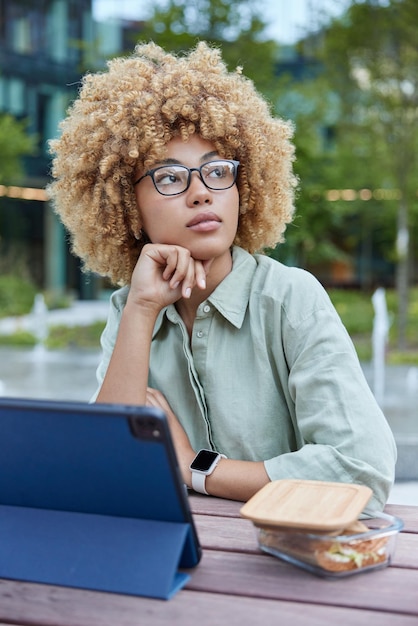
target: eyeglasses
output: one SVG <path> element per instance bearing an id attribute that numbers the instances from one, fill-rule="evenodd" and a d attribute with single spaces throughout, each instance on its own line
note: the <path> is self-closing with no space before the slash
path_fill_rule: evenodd
<path id="1" fill-rule="evenodd" d="M 191 175 L 194 171 L 198 172 L 203 183 L 209 190 L 225 190 L 233 186 L 236 181 L 239 161 L 219 159 L 205 163 L 197 168 L 189 168 L 183 165 L 171 164 L 160 166 L 148 171 L 136 181 L 134 182 L 134 186 L 148 176 L 150 176 L 157 191 L 164 196 L 171 196 L 180 194 L 184 192 L 189 188 L 191 181 Z"/>

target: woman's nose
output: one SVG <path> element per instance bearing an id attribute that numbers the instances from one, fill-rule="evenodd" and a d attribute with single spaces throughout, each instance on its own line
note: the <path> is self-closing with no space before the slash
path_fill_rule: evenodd
<path id="1" fill-rule="evenodd" d="M 188 190 L 189 196 L 191 199 L 191 204 L 196 205 L 202 203 L 211 203 L 211 193 L 210 191 L 203 182 L 200 172 L 197 170 L 191 172 L 191 176 L 190 185 Z"/>

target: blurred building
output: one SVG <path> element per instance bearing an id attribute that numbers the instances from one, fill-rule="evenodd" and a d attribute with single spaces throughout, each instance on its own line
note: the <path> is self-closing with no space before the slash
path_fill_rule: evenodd
<path id="1" fill-rule="evenodd" d="M 69 252 L 66 235 L 61 224 L 49 206 L 44 189 L 48 181 L 50 163 L 47 141 L 57 135 L 59 122 L 65 116 L 68 106 L 77 94 L 81 76 L 88 70 L 95 70 L 103 66 L 106 58 L 122 51 L 126 46 L 129 32 L 138 28 L 138 24 L 123 25 L 119 22 L 94 23 L 92 15 L 92 0 L 0 0 L 0 111 L 28 121 L 28 132 L 37 138 L 37 154 L 24 159 L 25 179 L 17 181 L 4 181 L 0 194 L 0 237 L 16 250 L 24 247 L 32 277 L 40 288 L 55 291 L 73 290 L 79 298 L 95 298 L 101 283 L 97 277 L 87 276 L 80 271 L 79 262 Z"/>

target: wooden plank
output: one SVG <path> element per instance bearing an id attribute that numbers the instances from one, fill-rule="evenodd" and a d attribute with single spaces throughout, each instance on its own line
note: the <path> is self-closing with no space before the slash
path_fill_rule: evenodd
<path id="1" fill-rule="evenodd" d="M 418 506 L 400 505 L 391 505 L 386 506 L 384 510 L 388 513 L 395 516 L 399 517 L 403 520 L 404 524 L 404 532 L 418 533 Z"/>
<path id="2" fill-rule="evenodd" d="M 248 553 L 259 553 L 255 526 L 249 520 L 233 518 L 218 518 L 199 514 L 194 516 L 197 530 L 200 541 L 204 549 L 209 549 L 233 551 Z"/>
<path id="3" fill-rule="evenodd" d="M 195 571 L 186 588 L 190 589 L 247 596 L 352 607 L 374 610 L 381 610 L 418 616 L 418 570 L 404 569 L 392 567 L 339 580 L 322 579 L 269 555 L 240 554 L 206 550 L 204 554 L 201 564 Z"/>
<path id="4" fill-rule="evenodd" d="M 398 537 L 396 542 L 394 554 L 391 562 L 391 566 L 410 568 L 418 570 L 418 535 L 407 533 L 401 533 Z M 417 594 L 418 596 L 418 589 Z"/>
<path id="5" fill-rule="evenodd" d="M 383 612 L 344 608 L 307 603 L 288 602 L 280 600 L 239 597 L 183 590 L 170 601 L 163 601 L 95 592 L 91 592 L 3 580 L 0 584 L 0 619 L 2 623 L 39 626 L 137 626 L 141 624 L 148 626 L 197 626 L 212 626 L 220 622 L 233 626 L 250 626 L 261 623 L 265 626 L 290 623 L 294 626 L 306 626 L 308 615 L 309 626 L 339 623 L 350 626 L 416 626 L 416 617 Z"/>
<path id="6" fill-rule="evenodd" d="M 244 503 L 242 502 L 207 496 L 199 494 L 190 493 L 189 499 L 190 506 L 193 513 L 205 515 L 214 515 L 220 517 L 241 517 L 239 512 Z"/>

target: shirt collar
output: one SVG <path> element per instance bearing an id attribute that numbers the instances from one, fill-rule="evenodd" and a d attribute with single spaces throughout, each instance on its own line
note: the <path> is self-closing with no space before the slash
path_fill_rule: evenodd
<path id="1" fill-rule="evenodd" d="M 244 318 L 250 296 L 252 280 L 257 264 L 255 258 L 250 254 L 241 248 L 235 246 L 232 251 L 233 266 L 231 271 L 217 287 L 209 297 L 208 300 L 219 312 L 224 318 L 237 328 L 241 328 Z M 174 305 L 169 305 L 160 311 L 154 327 L 153 339 L 162 326 L 165 317 L 174 323 L 178 322 L 180 317 Z"/>

